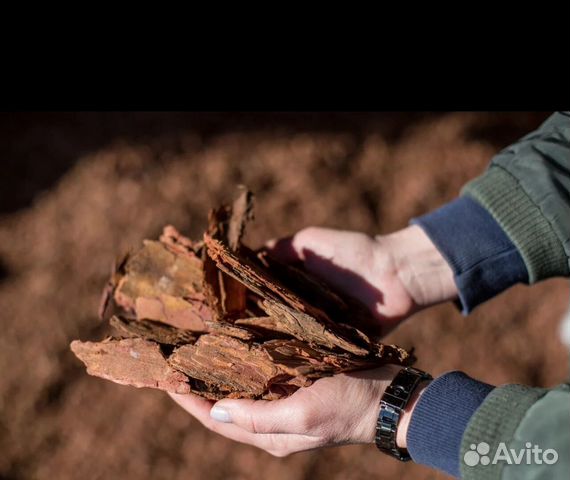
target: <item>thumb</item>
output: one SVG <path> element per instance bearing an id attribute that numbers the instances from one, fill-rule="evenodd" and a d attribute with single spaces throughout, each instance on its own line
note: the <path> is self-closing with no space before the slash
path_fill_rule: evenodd
<path id="1" fill-rule="evenodd" d="M 232 423 L 252 433 L 289 433 L 287 427 L 290 422 L 290 410 L 284 400 L 267 401 L 261 400 L 235 400 L 225 399 L 215 403 L 210 412 L 210 417 L 214 420 L 226 423 Z"/>

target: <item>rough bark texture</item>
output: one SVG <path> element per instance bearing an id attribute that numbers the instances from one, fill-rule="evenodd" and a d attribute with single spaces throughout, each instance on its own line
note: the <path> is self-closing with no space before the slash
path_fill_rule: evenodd
<path id="1" fill-rule="evenodd" d="M 158 344 L 154 342 L 138 338 L 131 338 L 121 340 L 109 339 L 96 343 L 75 341 L 71 342 L 71 348 L 75 355 L 87 365 L 87 370 L 89 374 L 111 380 L 117 383 L 139 387 L 152 387 L 175 393 L 189 393 L 191 389 L 186 376 L 169 365 Z"/>
<path id="2" fill-rule="evenodd" d="M 398 346 L 381 344 L 370 331 L 364 333 L 367 312 L 358 302 L 337 293 L 299 268 L 280 263 L 262 251 L 256 253 L 241 244 L 246 224 L 253 216 L 253 194 L 242 187 L 232 206 L 223 206 L 210 212 L 208 229 L 201 241 L 194 242 L 183 236 L 172 226 L 165 227 L 159 241 L 144 240 L 142 247 L 120 259 L 104 291 L 100 309 L 101 316 L 109 318 L 116 336 L 97 343 L 74 341 L 71 346 L 73 352 L 86 364 L 88 373 L 123 384 L 155 388 L 178 393 L 195 393 L 210 399 L 229 397 L 275 399 L 290 395 L 298 388 L 308 386 L 318 378 L 346 371 L 375 367 L 385 363 L 410 364 L 414 358 Z"/>

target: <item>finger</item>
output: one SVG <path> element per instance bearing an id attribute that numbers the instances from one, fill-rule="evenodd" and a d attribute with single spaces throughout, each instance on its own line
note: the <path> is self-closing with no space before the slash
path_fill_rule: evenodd
<path id="1" fill-rule="evenodd" d="M 210 411 L 214 402 L 203 398 L 193 394 L 184 394 L 186 395 L 171 393 L 167 394 L 180 406 L 207 427 L 211 422 L 210 415 Z"/>
<path id="2" fill-rule="evenodd" d="M 298 430 L 300 430 L 295 421 L 296 416 L 294 410 L 290 407 L 290 403 L 285 400 L 266 401 L 262 400 L 234 400 L 226 399 L 218 402 L 211 408 L 210 415 L 215 421 L 228 423 L 232 423 L 251 433 L 258 434 L 281 433 L 305 433 Z"/>
<path id="3" fill-rule="evenodd" d="M 184 409 L 198 420 L 205 427 L 230 439 L 255 446 L 254 435 L 235 424 L 218 422 L 211 418 L 210 411 L 214 402 L 202 398 L 196 395 L 191 394 L 185 395 L 168 393 L 170 397 Z"/>
<path id="4" fill-rule="evenodd" d="M 304 435 L 273 434 L 269 433 L 263 434 L 257 434 L 249 431 L 234 423 L 220 422 L 211 418 L 210 413 L 212 402 L 192 394 L 186 395 L 175 394 L 169 393 L 169 396 L 185 410 L 193 416 L 208 429 L 229 439 L 242 443 L 251 445 L 264 450 L 276 456 L 283 456 L 298 451 L 317 448 L 321 445 L 320 439 Z"/>

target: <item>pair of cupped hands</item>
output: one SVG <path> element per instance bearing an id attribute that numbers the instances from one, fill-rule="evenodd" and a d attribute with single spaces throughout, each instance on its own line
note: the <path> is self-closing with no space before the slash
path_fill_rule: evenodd
<path id="1" fill-rule="evenodd" d="M 268 242 L 267 249 L 271 255 L 285 262 L 303 262 L 306 269 L 329 284 L 364 303 L 371 313 L 371 319 L 382 333 L 387 333 L 415 312 L 435 304 L 457 298 L 457 292 L 450 267 L 421 228 L 412 226 L 391 234 L 373 237 L 361 233 L 313 227 L 306 228 L 290 237 Z M 373 442 L 382 393 L 402 367 L 387 365 L 376 369 L 346 373 L 320 379 L 309 387 L 300 389 L 288 398 L 273 401 L 225 399 L 213 402 L 191 394 L 185 395 L 170 394 L 175 401 L 209 429 L 230 439 L 255 446 L 280 457 L 293 453 L 322 447 Z M 419 388 L 401 417 L 397 434 L 397 445 L 405 449 L 407 427 L 422 389 Z"/>

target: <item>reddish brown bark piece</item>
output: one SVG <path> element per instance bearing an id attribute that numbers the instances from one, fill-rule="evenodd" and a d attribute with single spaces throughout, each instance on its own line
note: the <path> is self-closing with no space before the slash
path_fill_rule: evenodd
<path id="1" fill-rule="evenodd" d="M 85 363 L 89 374 L 107 379 L 120 384 L 138 387 L 148 387 L 161 389 L 169 392 L 183 394 L 190 393 L 191 389 L 186 376 L 169 365 L 161 351 L 158 344 L 138 338 L 119 340 L 109 339 L 99 343 L 75 341 L 71 342 L 71 348 L 77 357 Z"/>
<path id="2" fill-rule="evenodd" d="M 366 356 L 370 354 L 370 349 L 359 345 L 354 341 L 344 338 L 340 332 L 336 332 L 325 326 L 310 315 L 296 310 L 282 303 L 270 299 L 262 301 L 262 305 L 266 313 L 277 319 L 282 330 L 301 340 L 328 348 L 333 349 L 339 348 L 358 356 Z M 368 339 L 363 333 L 361 339 Z"/>
<path id="3" fill-rule="evenodd" d="M 370 351 L 358 344 L 371 343 L 363 333 L 353 329 L 353 339 L 346 338 L 341 332 L 335 332 L 334 324 L 328 317 L 325 312 L 310 305 L 252 262 L 232 252 L 219 241 L 205 234 L 204 239 L 208 254 L 215 260 L 219 268 L 245 285 L 264 299 L 261 305 L 264 310 L 279 321 L 282 329 L 299 339 L 319 344 L 331 348 L 337 347 L 358 355 L 367 355 Z"/>
<path id="4" fill-rule="evenodd" d="M 172 236 L 169 244 L 146 240 L 142 249 L 129 256 L 124 265 L 125 273 L 115 280 L 116 286 L 113 300 L 126 311 L 134 312 L 139 320 L 147 319 L 162 322 L 178 328 L 196 331 L 206 331 L 205 322 L 213 319 L 212 311 L 204 301 L 202 290 L 203 274 L 203 263 L 180 239 L 177 244 L 172 243 Z"/>
<path id="5" fill-rule="evenodd" d="M 208 384 L 212 385 L 218 390 L 229 393 L 233 392 L 253 398 L 262 396 L 268 385 L 282 373 L 279 369 L 263 351 L 257 347 L 246 343 L 235 338 L 208 334 L 200 337 L 196 344 L 183 346 L 174 351 L 168 360 L 170 364 L 190 377 L 199 379 Z"/>
<path id="6" fill-rule="evenodd" d="M 254 252 L 241 243 L 247 222 L 253 218 L 253 197 L 246 189 L 241 191 L 231 206 L 223 206 L 210 212 L 208 229 L 201 241 L 195 242 L 183 236 L 172 226 L 165 227 L 159 241 L 144 240 L 143 246 L 120 259 L 105 289 L 100 309 L 104 314 L 117 313 L 109 320 L 117 335 L 126 339 L 109 339 L 98 343 L 74 341 L 70 347 L 87 367 L 90 374 L 124 384 L 184 393 L 192 392 L 209 399 L 232 398 L 275 399 L 285 397 L 323 377 L 343 372 L 376 367 L 388 363 L 406 365 L 415 360 L 405 349 L 379 342 L 367 312 L 359 302 L 333 290 L 299 267 L 283 264 L 269 257 L 266 251 Z"/>
<path id="7" fill-rule="evenodd" d="M 181 234 L 176 228 L 171 225 L 168 225 L 164 227 L 162 234 L 159 239 L 159 241 L 175 252 L 180 254 L 187 255 L 192 259 L 195 255 L 195 254 L 201 247 L 202 242 L 194 242 Z"/>
<path id="8" fill-rule="evenodd" d="M 198 336 L 187 330 L 179 329 L 153 321 L 145 320 L 140 321 L 134 320 L 130 320 L 117 316 L 113 316 L 110 320 L 110 324 L 117 332 L 122 337 L 141 338 L 154 341 L 161 344 L 172 345 L 181 345 L 195 342 Z"/>
<path id="9" fill-rule="evenodd" d="M 239 250 L 242 238 L 245 232 L 245 228 L 248 222 L 253 220 L 253 194 L 244 187 L 239 187 L 239 193 L 232 205 L 231 215 L 229 220 L 228 227 L 227 241 L 229 248 L 233 251 Z"/>
<path id="10" fill-rule="evenodd" d="M 324 282 L 312 277 L 299 267 L 291 264 L 286 264 L 270 256 L 266 249 L 262 249 L 256 253 L 243 247 L 242 251 L 251 259 L 255 259 L 268 271 L 275 277 L 297 294 L 302 293 L 305 300 L 310 299 L 312 305 L 328 310 L 334 310 L 347 311 L 349 307 L 346 301 L 330 289 Z"/>
<path id="11" fill-rule="evenodd" d="M 373 322 L 369 313 L 365 306 L 355 299 L 341 296 L 322 281 L 313 277 L 298 264 L 286 264 L 270 256 L 266 249 L 254 252 L 244 246 L 240 251 L 251 260 L 259 264 L 274 277 L 296 294 L 302 297 L 305 301 L 323 311 L 336 323 L 342 322 L 358 329 L 367 331 L 372 335 L 381 333 L 377 323 Z"/>
<path id="12" fill-rule="evenodd" d="M 261 337 L 253 330 L 233 325 L 229 323 L 221 322 L 208 322 L 207 326 L 212 334 L 221 335 L 225 335 L 231 337 L 236 338 L 247 341 L 252 341 L 255 339 Z"/>
<path id="13" fill-rule="evenodd" d="M 260 317 L 252 317 L 243 319 L 239 319 L 234 322 L 235 325 L 244 327 L 251 331 L 258 333 L 260 337 L 268 339 L 275 338 L 280 338 L 289 336 L 287 331 L 281 324 L 277 318 L 266 316 Z"/>
<path id="14" fill-rule="evenodd" d="M 303 378 L 315 378 L 345 371 L 353 370 L 367 366 L 378 366 L 378 362 L 374 358 L 366 359 L 355 358 L 351 356 L 331 355 L 319 350 L 312 348 L 305 343 L 297 340 L 275 340 L 266 342 L 262 345 L 262 349 L 266 351 L 273 363 L 280 367 L 280 369 L 292 377 Z"/>
<path id="15" fill-rule="evenodd" d="M 218 319 L 226 319 L 230 320 L 240 317 L 246 309 L 247 295 L 247 287 L 216 268 L 208 255 L 203 255 L 205 273 L 204 278 L 204 287 L 207 297 L 215 308 Z M 253 219 L 253 194 L 244 188 L 240 188 L 237 197 L 234 201 L 232 207 L 224 206 L 210 211 L 208 234 L 229 246 L 230 250 L 237 251 L 241 248 L 241 241 L 247 222 Z"/>

